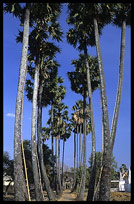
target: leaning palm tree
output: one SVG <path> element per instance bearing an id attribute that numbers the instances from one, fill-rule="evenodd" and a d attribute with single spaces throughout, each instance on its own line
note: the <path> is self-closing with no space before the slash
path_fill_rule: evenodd
<path id="1" fill-rule="evenodd" d="M 67 41 L 75 47 L 76 47 L 78 43 L 78 49 L 84 51 L 84 63 L 86 67 L 86 73 L 87 83 L 89 102 L 89 108 L 91 109 L 91 113 L 92 139 L 92 147 L 93 155 L 92 159 L 94 160 L 92 168 L 92 172 L 89 186 L 90 192 L 90 197 L 88 197 L 88 200 L 92 200 L 95 183 L 95 147 L 95 132 L 94 123 L 93 112 L 92 97 L 91 78 L 89 70 L 90 65 L 89 64 L 87 52 L 87 46 L 94 46 L 95 44 L 94 33 L 93 24 L 91 20 L 91 18 L 87 18 L 88 11 L 85 12 L 85 10 L 87 6 L 87 4 L 79 3 L 76 8 L 76 4 L 70 3 L 68 7 L 69 9 L 69 17 L 67 20 L 68 23 L 73 25 L 74 27 L 68 30 L 70 31 L 67 34 Z M 101 26 L 100 29 L 99 31 L 101 31 Z"/>
<path id="2" fill-rule="evenodd" d="M 24 201 L 28 199 L 27 197 L 26 186 L 24 176 L 22 163 L 21 144 L 22 143 L 21 138 L 22 115 L 24 90 L 25 80 L 26 80 L 27 64 L 27 54 L 28 48 L 29 30 L 30 10 L 30 3 L 26 3 L 25 8 L 24 17 L 23 17 L 22 10 L 23 10 L 19 4 L 15 4 L 7 3 L 4 8 L 6 12 L 13 12 L 15 16 L 17 16 L 22 19 L 23 18 L 24 20 L 23 32 L 22 49 L 21 59 L 19 77 L 17 93 L 16 106 L 15 116 L 14 135 L 14 173 L 15 179 L 14 177 L 15 196 L 15 200 L 18 201 Z"/>
<path id="3" fill-rule="evenodd" d="M 85 145 L 86 137 L 86 128 L 87 130 L 86 123 L 86 119 L 84 115 L 86 114 L 86 109 L 84 112 L 86 102 L 86 98 L 88 94 L 87 81 L 87 76 L 86 78 L 87 71 L 86 73 L 85 56 L 81 54 L 80 54 L 78 60 L 73 60 L 72 63 L 73 64 L 75 65 L 75 72 L 68 72 L 68 75 L 71 82 L 71 88 L 77 93 L 81 93 L 83 97 L 83 101 L 85 101 L 84 105 L 83 106 L 83 116 L 85 119 L 85 121 L 83 123 L 83 130 L 84 134 L 83 145 Z M 88 56 L 88 61 L 90 70 L 91 80 L 92 91 L 94 91 L 98 86 L 99 88 L 99 79 L 98 70 L 98 66 L 96 62 L 97 59 L 90 56 Z M 84 181 L 85 183 L 85 176 L 84 177 L 80 180 L 84 183 L 81 183 L 80 188 L 80 190 L 78 198 L 80 200 L 82 200 L 84 195 L 85 186 Z M 85 172 L 84 168 L 86 168 L 86 158 L 85 160 L 86 154 L 86 146 L 84 146 L 83 151 L 84 151 L 83 158 L 84 162 L 83 165 L 83 174 L 85 175 Z M 96 143 L 93 143 L 93 147 L 94 149 L 94 144 Z"/>
<path id="4" fill-rule="evenodd" d="M 101 179 L 100 186 L 99 200 L 108 201 L 110 198 L 110 183 L 111 173 L 110 169 L 111 165 L 111 157 L 114 143 L 115 135 L 117 124 L 119 110 L 121 98 L 122 83 L 123 79 L 124 53 L 125 38 L 125 34 L 126 20 L 129 25 L 130 23 L 130 8 L 131 8 L 130 4 L 102 4 L 101 6 L 99 5 L 94 5 L 94 12 L 93 17 L 95 36 L 96 45 L 100 74 L 101 84 L 100 88 L 101 92 L 102 108 L 102 113 L 104 132 L 104 145 L 103 164 L 102 175 Z M 122 19 L 122 37 L 121 48 L 120 67 L 120 71 L 118 84 L 118 88 L 116 102 L 111 129 L 111 133 L 110 135 L 109 126 L 108 111 L 106 93 L 104 74 L 103 66 L 100 47 L 99 37 L 98 26 L 99 19 L 98 17 L 100 12 L 101 14 L 106 13 L 105 18 L 107 22 L 105 23 L 109 23 L 111 21 L 111 17 L 114 17 L 114 22 L 115 24 L 120 26 L 120 21 L 117 20 Z M 114 8 L 115 14 L 113 11 L 113 6 Z"/>
<path id="5" fill-rule="evenodd" d="M 56 171 L 57 177 L 57 187 L 56 185 L 57 192 L 59 195 L 62 191 L 61 181 L 60 166 L 60 139 L 61 139 L 63 135 L 64 129 L 63 124 L 65 123 L 62 121 L 68 120 L 68 110 L 67 112 L 68 106 L 64 105 L 64 103 L 61 103 L 61 99 L 58 104 L 55 105 L 55 110 L 54 115 L 56 123 L 55 126 L 56 131 L 55 132 L 56 137 L 58 140 L 58 159 Z M 56 147 L 57 149 L 57 146 Z"/>
<path id="6" fill-rule="evenodd" d="M 88 94 L 88 90 L 87 81 L 88 81 L 87 76 L 87 66 L 85 63 L 85 55 L 80 54 L 78 60 L 74 60 L 73 59 L 72 64 L 75 65 L 75 72 L 68 72 L 69 78 L 71 82 L 71 88 L 77 93 L 81 93 L 84 101 Z M 88 71 L 90 70 L 91 84 L 90 83 L 92 92 L 98 88 L 99 86 L 100 81 L 98 72 L 98 68 L 97 59 L 93 57 L 89 56 L 86 56 L 88 61 L 89 70 Z M 91 177 L 93 179 L 90 179 L 90 185 L 91 187 L 90 192 L 92 195 L 93 193 L 93 187 L 95 184 L 95 163 L 94 161 L 93 165 Z M 95 134 L 92 134 L 92 146 L 93 156 L 95 153 Z M 80 190 L 79 198 L 78 199 L 82 200 L 84 195 L 84 185 L 81 185 L 81 189 L 83 190 Z M 91 126 L 93 126 L 93 121 L 92 119 Z M 85 137 L 86 135 L 86 129 L 85 131 Z M 93 158 L 95 161 L 95 156 Z M 83 124 L 83 128 L 84 130 L 84 126 Z M 93 129 L 93 128 L 94 127 L 90 128 Z M 93 115 L 93 110 L 92 113 Z M 83 157 L 84 159 L 84 154 Z M 91 183 L 92 180 L 92 185 Z M 94 132 L 93 130 L 92 132 Z M 91 100 L 90 101 L 91 103 Z M 90 107 L 91 109 L 91 106 Z M 84 111 L 83 112 L 84 114 Z M 91 192 L 92 190 L 92 193 Z"/>
<path id="7" fill-rule="evenodd" d="M 31 134 L 32 146 L 32 153 L 33 151 L 32 157 L 33 171 L 35 171 L 34 178 L 35 187 L 36 191 L 36 198 L 37 200 L 42 199 L 41 191 L 41 185 L 42 184 L 38 185 L 39 181 L 39 175 L 37 163 L 37 159 L 38 157 L 36 148 L 36 122 L 37 112 L 36 112 L 38 93 L 38 87 L 39 89 L 39 94 L 38 113 L 38 145 L 39 160 L 41 168 L 41 170 L 49 200 L 55 200 L 55 197 L 50 187 L 50 184 L 46 174 L 46 172 L 43 161 L 42 139 L 42 129 L 41 124 L 39 120 L 41 120 L 41 109 L 42 109 L 41 105 L 43 84 L 43 80 L 40 79 L 44 77 L 43 74 L 47 75 L 47 71 L 48 63 L 45 64 L 46 61 L 53 62 L 53 58 L 59 49 L 51 43 L 44 41 L 49 37 L 48 32 L 52 37 L 52 38 L 58 40 L 56 41 L 60 41 L 62 32 L 61 33 L 59 29 L 59 25 L 56 21 L 60 11 L 60 5 L 58 4 L 44 4 L 40 3 L 40 4 L 35 3 L 34 11 L 39 14 L 36 19 L 36 21 L 35 25 L 36 25 L 32 31 L 33 36 L 31 36 L 31 40 L 32 40 L 36 43 L 32 44 L 32 42 L 29 51 L 30 49 L 30 57 L 35 63 L 35 74 L 34 79 L 33 98 L 32 119 L 32 130 Z M 44 26 L 45 28 L 45 33 L 44 30 Z M 52 28 L 53 26 L 53 30 L 52 32 Z M 33 60 L 36 59 L 35 61 Z"/>
<path id="8" fill-rule="evenodd" d="M 119 69 L 118 84 L 116 100 L 113 117 L 111 127 L 110 138 L 111 148 L 113 149 L 116 132 L 117 126 L 117 124 L 119 112 L 121 100 L 122 90 L 123 79 L 124 65 L 125 46 L 126 26 L 128 26 L 131 24 L 130 20 L 131 4 L 129 3 L 121 3 L 117 4 L 114 4 L 113 7 L 114 16 L 113 17 L 113 24 L 121 28 L 121 38 L 120 55 L 120 64 Z"/>

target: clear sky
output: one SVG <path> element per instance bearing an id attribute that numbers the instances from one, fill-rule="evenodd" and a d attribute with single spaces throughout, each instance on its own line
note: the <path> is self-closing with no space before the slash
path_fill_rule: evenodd
<path id="1" fill-rule="evenodd" d="M 15 39 L 18 34 L 18 29 L 22 29 L 20 26 L 19 20 L 14 17 L 10 14 L 4 14 L 3 19 L 3 24 L 4 40 L 3 44 L 4 60 L 3 76 L 4 82 L 3 86 L 4 98 L 4 111 L 3 115 L 4 123 L 4 136 L 3 143 L 4 151 L 8 151 L 12 159 L 13 157 L 14 135 L 15 107 L 16 103 L 17 89 L 19 74 L 19 70 L 21 54 L 22 44 L 17 44 Z M 113 153 L 118 164 L 119 168 L 123 162 L 128 168 L 131 164 L 131 121 L 131 63 L 131 30 L 129 26 L 126 31 L 125 57 L 123 86 L 121 102 L 116 136 Z M 116 94 L 118 79 L 120 55 L 120 50 L 121 30 L 118 28 L 108 24 L 103 30 L 100 40 L 103 62 L 106 85 L 106 91 L 108 103 L 109 119 L 110 128 L 116 98 Z M 59 20 L 64 33 L 63 42 L 59 43 L 55 43 L 61 48 L 61 53 L 57 55 L 57 60 L 60 65 L 59 72 L 59 76 L 64 77 L 64 85 L 67 91 L 65 98 L 62 102 L 69 106 L 69 115 L 71 116 L 72 111 L 71 109 L 77 100 L 82 99 L 81 94 L 75 94 L 71 89 L 70 82 L 67 76 L 67 71 L 73 71 L 74 67 L 71 65 L 71 61 L 78 58 L 79 52 L 66 42 L 66 33 L 69 28 L 66 22 L 67 12 L 66 6 L 64 6 Z M 101 131 L 102 123 L 100 107 L 100 94 L 98 89 L 93 94 L 93 107 L 95 124 L 96 144 L 96 150 L 101 152 Z M 31 129 L 32 107 L 32 103 L 27 100 L 26 96 L 24 96 L 23 125 L 23 139 L 31 139 Z M 67 140 L 65 148 L 65 164 L 73 168 L 73 133 L 70 138 Z M 91 133 L 87 137 L 87 162 L 91 153 Z M 43 109 L 43 126 L 45 126 L 48 119 L 48 111 L 51 107 L 49 106 Z M 89 55 L 96 56 L 96 47 L 90 48 L 89 46 L 88 51 Z M 51 142 L 50 140 L 46 142 L 50 146 Z M 61 143 L 61 150 L 62 148 L 62 141 Z"/>

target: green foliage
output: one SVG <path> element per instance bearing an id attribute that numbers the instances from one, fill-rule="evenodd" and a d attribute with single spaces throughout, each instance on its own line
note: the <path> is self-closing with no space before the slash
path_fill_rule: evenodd
<path id="1" fill-rule="evenodd" d="M 3 157 L 3 175 L 8 176 L 10 176 L 12 181 L 13 179 L 14 181 L 14 173 L 13 172 L 14 168 L 13 164 L 13 160 L 10 159 L 9 154 L 8 152 L 4 152 Z"/>
<path id="2" fill-rule="evenodd" d="M 77 7 L 75 3 L 70 3 L 68 4 L 68 8 L 69 14 L 67 19 L 67 23 L 73 25 L 73 28 L 70 28 L 67 34 L 67 39 L 69 43 L 75 47 L 78 45 L 78 49 L 81 50 L 83 50 L 85 45 L 95 46 L 95 37 L 94 32 L 93 19 L 96 18 L 98 22 L 99 33 L 101 36 L 101 31 L 104 26 L 111 21 L 112 14 L 111 13 L 110 6 L 107 5 L 109 4 L 101 3 L 79 3 L 78 2 Z"/>
<path id="3" fill-rule="evenodd" d="M 52 121 L 52 112 L 51 112 L 52 110 L 49 111 L 50 118 L 49 119 L 47 122 L 47 123 L 49 126 L 49 127 L 52 131 L 52 137 L 56 137 L 60 136 L 60 139 L 63 139 L 65 141 L 70 137 L 71 133 L 71 124 L 69 122 L 68 110 L 68 106 L 67 106 L 63 103 L 61 101 L 61 97 L 58 96 L 58 97 L 55 104 L 54 103 L 53 114 L 53 124 Z"/>
<path id="4" fill-rule="evenodd" d="M 72 113 L 72 119 L 70 120 L 71 124 L 71 128 L 73 131 L 73 132 L 77 133 L 77 130 L 79 134 L 80 132 L 80 128 L 81 130 L 81 133 L 83 133 L 83 102 L 82 100 L 78 100 L 74 106 L 73 105 L 72 110 L 74 110 L 74 113 Z M 90 115 L 89 104 L 86 104 L 86 124 L 87 122 L 86 127 L 86 134 L 88 135 L 90 133 L 91 129 L 91 120 Z M 81 125 L 81 129 L 80 126 L 80 124 Z"/>
<path id="5" fill-rule="evenodd" d="M 28 179 L 30 184 L 33 184 L 33 177 L 32 162 L 31 147 L 31 141 L 29 140 L 24 140 L 23 142 L 25 155 L 26 163 L 28 174 Z M 52 176 L 51 175 L 51 171 L 50 170 L 53 165 L 54 162 L 55 164 L 55 157 L 52 157 L 52 152 L 47 145 L 43 143 L 43 149 L 44 165 L 45 165 L 48 177 Z"/>
<path id="6" fill-rule="evenodd" d="M 111 170 L 111 180 L 114 180 L 119 179 L 119 174 L 117 170 L 117 161 L 116 163 L 115 158 L 112 154 Z M 101 163 L 102 153 L 100 152 L 96 152 L 96 175 L 97 181 L 98 183 L 99 175 L 100 175 Z M 89 173 L 91 173 L 92 159 L 92 152 L 91 155 L 89 159 L 89 161 L 88 161 L 90 166 L 89 167 Z"/>
<path id="7" fill-rule="evenodd" d="M 131 3 L 118 3 L 114 4 L 111 4 L 114 6 L 111 8 L 113 13 L 112 23 L 117 26 L 120 27 L 122 27 L 122 22 L 125 20 L 126 21 L 126 25 L 129 25 L 127 26 L 131 25 Z"/>
<path id="8" fill-rule="evenodd" d="M 3 8 L 4 13 L 11 13 L 16 17 L 17 17 L 21 18 L 24 13 L 24 8 L 22 7 L 21 6 L 19 3 L 4 3 Z"/>
<path id="9" fill-rule="evenodd" d="M 80 54 L 78 59 L 72 61 L 72 65 L 76 66 L 75 67 L 75 71 L 73 72 L 68 72 L 68 76 L 71 82 L 71 89 L 77 93 L 84 95 L 85 90 L 86 91 L 86 95 L 88 95 L 87 87 L 87 83 L 86 70 L 85 59 L 84 55 Z M 97 59 L 96 57 L 88 56 L 88 60 L 90 73 L 91 77 L 91 85 L 92 91 L 93 91 L 100 87 L 100 81 L 98 65 Z"/>
<path id="10" fill-rule="evenodd" d="M 42 133 L 43 143 L 50 138 L 50 128 L 46 127 L 43 127 L 42 129 Z"/>

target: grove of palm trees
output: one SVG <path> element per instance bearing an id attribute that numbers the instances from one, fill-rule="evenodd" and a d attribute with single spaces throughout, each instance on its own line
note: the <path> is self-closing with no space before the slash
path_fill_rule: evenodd
<path id="1" fill-rule="evenodd" d="M 112 177 L 112 159 L 120 108 L 123 82 L 125 50 L 126 27 L 131 25 L 130 19 L 131 11 L 131 3 L 3 3 L 4 16 L 8 13 L 19 19 L 22 29 L 16 37 L 16 42 L 22 45 L 18 82 L 15 109 L 14 136 L 14 185 L 15 201 L 32 201 L 29 183 L 33 183 L 34 195 L 34 200 L 39 201 L 45 201 L 44 193 L 47 197 L 48 201 L 60 201 L 65 200 L 64 192 L 66 194 L 67 200 L 71 199 L 75 201 L 110 201 L 111 175 Z M 100 43 L 100 37 L 103 36 L 103 30 L 106 25 L 111 25 L 120 28 L 121 35 L 120 44 L 120 54 L 118 72 L 118 81 L 115 104 L 112 119 L 111 127 L 109 127 L 109 114 L 106 85 L 105 80 L 106 76 L 104 71 L 102 53 L 103 44 Z M 31 126 L 31 136 L 29 136 L 30 144 L 29 164 L 27 159 L 25 160 L 26 147 L 23 143 L 22 132 L 24 101 L 23 103 L 24 95 L 26 95 L 27 99 L 32 105 Z M 102 134 L 99 136 L 102 143 L 100 166 L 99 174 L 97 167 L 96 133 L 94 116 L 96 109 L 94 109 L 93 96 L 97 89 L 100 93 L 100 99 L 101 103 L 99 108 L 102 115 L 102 120 L 97 122 L 102 124 Z M 70 71 L 69 67 L 61 67 L 56 57 L 62 53 L 60 45 L 65 35 L 66 43 L 70 45 L 79 53 L 77 60 L 72 54 L 72 61 L 69 61 L 73 71 Z M 73 179 L 68 190 L 65 186 L 64 172 L 65 150 L 66 147 L 73 150 L 73 155 L 70 159 L 73 163 Z M 64 85 L 64 76 L 59 76 L 59 69 L 65 69 L 71 91 L 76 94 L 81 96 L 81 100 L 74 101 L 74 105 L 71 108 L 65 101 L 67 89 Z M 60 24 L 59 18 L 65 6 L 68 9 L 65 17 L 68 30 L 66 33 Z M 49 139 L 51 144 L 50 150 L 51 160 L 51 166 L 47 165 L 46 161 L 49 157 L 45 158 L 45 148 L 48 152 L 45 142 Z M 87 139 L 90 134 L 91 140 L 91 155 L 87 155 Z M 45 116 L 42 111 L 49 106 L 47 125 L 42 121 Z M 87 158 L 90 158 L 91 167 L 87 177 Z M 96 56 L 92 56 L 89 50 L 92 46 L 96 48 Z M 72 136 L 73 140 L 72 146 L 66 146 L 67 142 Z M 63 60 L 66 62 L 67 54 Z M 30 170 L 33 174 L 31 180 Z M 63 145 L 61 150 L 61 144 Z"/>

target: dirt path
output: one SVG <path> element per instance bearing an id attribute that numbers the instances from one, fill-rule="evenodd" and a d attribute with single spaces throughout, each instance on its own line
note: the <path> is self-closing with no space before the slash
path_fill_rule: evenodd
<path id="1" fill-rule="evenodd" d="M 70 190 L 65 190 L 59 199 L 56 200 L 59 201 L 75 201 L 76 195 L 74 193 L 70 193 Z"/>

